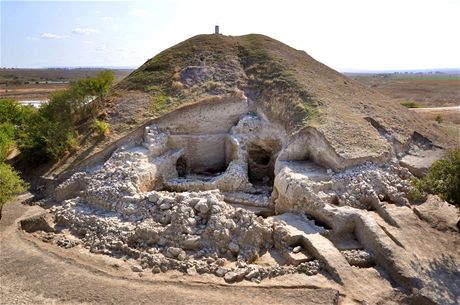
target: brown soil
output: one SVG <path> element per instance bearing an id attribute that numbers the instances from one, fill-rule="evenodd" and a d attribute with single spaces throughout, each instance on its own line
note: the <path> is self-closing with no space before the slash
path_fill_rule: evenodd
<path id="1" fill-rule="evenodd" d="M 16 202 L 5 207 L 0 225 L 1 234 L 0 241 L 0 304 L 174 304 L 338 304 L 338 295 L 336 290 L 328 288 L 318 288 L 318 284 L 328 282 L 324 277 L 313 277 L 306 283 L 305 277 L 283 282 L 283 287 L 270 282 L 263 285 L 242 284 L 236 285 L 226 285 L 213 278 L 202 276 L 187 276 L 172 272 L 158 275 L 138 273 L 134 273 L 129 270 L 129 263 L 99 255 L 93 255 L 78 247 L 67 249 L 52 246 L 18 230 L 18 219 L 42 212 L 41 208 L 35 206 L 31 207 Z"/>
<path id="2" fill-rule="evenodd" d="M 47 99 L 54 91 L 65 89 L 68 84 L 24 84 L 26 85 L 15 86 L 11 86 L 6 89 L 3 85 L 0 91 L 0 98 L 9 98 L 16 99 L 20 101 L 25 100 L 42 100 Z"/>
<path id="3" fill-rule="evenodd" d="M 103 69 L 81 69 L 0 69 L 0 99 L 9 98 L 20 100 L 41 100 L 48 99 L 52 93 L 58 90 L 65 89 L 70 81 L 76 80 L 88 77 L 93 77 Z M 118 81 L 127 76 L 133 70 L 127 69 L 112 69 Z M 63 82 L 61 83 L 51 83 L 53 82 Z"/>
<path id="4" fill-rule="evenodd" d="M 434 121 L 437 119 L 443 122 L 447 122 L 455 124 L 460 125 L 460 106 L 457 108 L 450 107 L 428 108 L 416 108 L 410 109 L 423 118 L 429 120 Z"/>
<path id="5" fill-rule="evenodd" d="M 454 141 L 457 143 L 457 146 L 460 145 L 460 106 L 455 107 L 451 106 L 451 107 L 420 108 L 413 108 L 409 110 L 416 112 L 418 116 L 430 123 L 434 126 L 440 127 L 443 132 Z"/>
<path id="6" fill-rule="evenodd" d="M 427 79 L 423 77 L 414 76 L 413 78 L 405 79 L 401 79 L 390 77 L 383 77 L 382 75 L 366 74 L 350 75 L 350 77 L 362 83 L 383 94 L 395 99 L 399 102 L 405 102 L 412 101 L 424 107 L 432 107 L 453 106 L 460 105 L 460 79 L 446 79 L 441 76 L 439 77 L 434 76 Z"/>

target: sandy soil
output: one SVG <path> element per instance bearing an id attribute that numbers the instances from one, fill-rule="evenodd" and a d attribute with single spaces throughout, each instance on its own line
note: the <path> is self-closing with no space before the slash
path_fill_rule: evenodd
<path id="1" fill-rule="evenodd" d="M 305 279 L 291 279 L 287 281 L 280 279 L 285 285 L 269 282 L 262 285 L 245 284 L 233 285 L 226 285 L 216 279 L 200 276 L 192 277 L 173 272 L 159 275 L 129 272 L 129 263 L 99 255 L 91 255 L 80 248 L 64 249 L 44 243 L 18 229 L 18 219 L 40 213 L 42 209 L 35 206 L 29 207 L 16 202 L 5 207 L 0 225 L 1 234 L 0 241 L 0 304 L 176 304 L 337 304 L 338 298 L 337 290 L 331 289 L 320 289 L 311 282 L 319 284 L 329 282 L 323 277 L 310 277 L 309 284 L 305 284 Z"/>
<path id="2" fill-rule="evenodd" d="M 451 106 L 449 107 L 441 107 L 419 108 L 412 108 L 409 110 L 416 112 L 420 116 L 425 119 L 433 121 L 438 121 L 459 125 L 460 127 L 460 106 Z"/>
<path id="3" fill-rule="evenodd" d="M 47 100 L 53 92 L 64 89 L 69 85 L 67 84 L 28 84 L 26 85 L 9 87 L 7 91 L 3 86 L 0 89 L 0 99 L 15 99 L 20 101 L 27 100 Z"/>

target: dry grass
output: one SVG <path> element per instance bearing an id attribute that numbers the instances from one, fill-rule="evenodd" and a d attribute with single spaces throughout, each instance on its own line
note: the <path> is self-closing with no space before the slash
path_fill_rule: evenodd
<path id="1" fill-rule="evenodd" d="M 447 111 L 443 110 L 437 110 L 433 109 L 432 111 L 419 111 L 413 110 L 418 113 L 419 116 L 426 120 L 433 121 L 446 122 L 459 125 L 460 127 L 460 111 L 458 110 L 451 110 Z"/>
<path id="2" fill-rule="evenodd" d="M 402 105 L 411 105 L 415 106 L 411 111 L 417 112 L 418 116 L 430 125 L 438 128 L 456 143 L 460 143 L 460 114 L 458 110 L 428 110 L 418 107 L 439 107 L 456 106 L 460 105 L 460 76 L 443 74 L 435 75 L 404 75 L 382 74 L 348 74 L 348 76 L 377 91 L 394 99 Z"/>
<path id="3" fill-rule="evenodd" d="M 48 99 L 51 94 L 55 91 L 65 89 L 71 81 L 89 77 L 93 77 L 103 69 L 15 69 L 6 69 L 2 68 L 0 71 L 0 99 L 9 98 L 20 100 L 41 100 Z M 133 71 L 128 69 L 112 69 L 118 82 Z"/>
<path id="4" fill-rule="evenodd" d="M 3 84 L 0 89 L 0 99 L 4 99 L 8 98 L 15 99 L 20 101 L 29 100 L 44 100 L 48 98 L 53 92 L 67 88 L 68 84 L 45 84 L 25 84 L 21 85 L 9 86 L 6 89 Z"/>
<path id="5" fill-rule="evenodd" d="M 442 75 L 417 76 L 405 77 L 396 75 L 370 74 L 349 74 L 350 77 L 366 85 L 379 92 L 395 99 L 402 103 L 413 102 L 425 107 L 436 107 L 460 105 L 460 75 Z"/>

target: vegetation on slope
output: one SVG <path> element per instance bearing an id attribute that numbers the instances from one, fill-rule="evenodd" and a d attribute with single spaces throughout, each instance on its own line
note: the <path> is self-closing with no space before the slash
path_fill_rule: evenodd
<path id="1" fill-rule="evenodd" d="M 460 148 L 457 148 L 448 152 L 444 158 L 435 162 L 426 176 L 417 181 L 416 185 L 419 190 L 440 195 L 442 199 L 460 206 Z"/>
<path id="2" fill-rule="evenodd" d="M 460 148 L 457 148 L 448 152 L 444 158 L 435 162 L 430 169 L 427 175 L 420 179 L 414 179 L 415 197 L 423 197 L 427 193 L 438 194 L 442 199 L 458 206 L 460 206 Z"/>
<path id="3" fill-rule="evenodd" d="M 152 116 L 158 116 L 173 110 L 181 105 L 194 102 L 211 95 L 220 95 L 233 92 L 238 89 L 244 90 L 250 98 L 264 101 L 263 106 L 268 115 L 277 116 L 284 118 L 280 120 L 291 128 L 301 127 L 308 120 L 314 118 L 318 113 L 315 101 L 301 85 L 295 76 L 296 71 L 282 62 L 276 54 L 278 45 L 286 46 L 265 36 L 252 34 L 247 36 L 233 37 L 218 35 L 198 35 L 162 52 L 150 60 L 118 84 L 119 89 L 144 91 L 152 96 Z M 187 77 L 187 72 L 196 69 L 199 79 L 190 83 L 183 79 Z"/>
<path id="4" fill-rule="evenodd" d="M 19 147 L 26 157 L 34 161 L 56 160 L 60 157 L 67 151 L 76 149 L 78 146 L 78 133 L 85 129 L 84 123 L 95 118 L 102 104 L 104 98 L 114 80 L 113 72 L 108 71 L 103 71 L 93 78 L 89 78 L 77 81 L 71 84 L 68 89 L 53 94 L 49 102 L 45 104 L 29 122 L 29 128 L 23 130 Z"/>
<path id="5" fill-rule="evenodd" d="M 11 99 L 0 100 L 0 218 L 2 206 L 16 195 L 25 191 L 28 186 L 10 165 L 6 164 L 7 157 L 13 149 L 18 148 L 25 159 L 36 165 L 49 160 L 57 160 L 67 151 L 78 147 L 78 133 L 88 129 L 86 122 L 91 121 L 96 117 L 107 92 L 114 79 L 113 73 L 109 71 L 103 71 L 93 78 L 89 78 L 77 81 L 71 84 L 69 88 L 53 94 L 49 102 L 45 104 L 38 110 L 30 106 L 24 106 Z M 96 121 L 99 133 L 106 134 L 109 128 L 106 122 Z"/>
<path id="6" fill-rule="evenodd" d="M 27 184 L 21 179 L 19 175 L 11 166 L 4 163 L 5 162 L 0 162 L 0 220 L 1 218 L 1 211 L 4 205 L 5 204 L 12 199 L 17 195 L 23 192 L 27 189 Z"/>
<path id="7" fill-rule="evenodd" d="M 246 89 L 253 93 L 264 102 L 265 109 L 273 115 L 279 114 L 280 110 L 283 111 L 285 116 L 292 122 L 294 126 L 300 126 L 308 120 L 317 116 L 318 112 L 316 108 L 317 104 L 307 91 L 297 81 L 294 75 L 295 71 L 278 59 L 267 52 L 267 48 L 264 43 L 273 41 L 271 39 L 257 35 L 248 35 L 241 37 L 241 43 L 238 44 L 238 56 L 248 78 Z"/>
<path id="8" fill-rule="evenodd" d="M 27 186 L 20 177 L 18 173 L 9 165 L 5 163 L 8 155 L 14 147 L 14 140 L 16 136 L 16 132 L 14 123 L 22 121 L 21 116 L 25 116 L 25 112 L 29 110 L 26 108 L 22 109 L 18 104 L 11 100 L 6 100 L 4 101 L 0 101 L 0 177 L 0 219 L 1 217 L 1 211 L 4 204 L 16 195 L 26 191 Z"/>
<path id="9" fill-rule="evenodd" d="M 30 106 L 23 106 L 13 100 L 0 100 L 0 107 L 0 150 L 6 154 L 15 146 L 19 149 L 23 157 L 35 164 L 51 160 L 58 160 L 66 151 L 78 148 L 78 133 L 85 130 L 86 122 L 91 121 L 96 117 L 107 92 L 114 79 L 113 73 L 109 71 L 103 71 L 95 77 L 81 80 L 72 83 L 68 89 L 57 92 L 51 97 L 50 101 L 37 110 Z"/>

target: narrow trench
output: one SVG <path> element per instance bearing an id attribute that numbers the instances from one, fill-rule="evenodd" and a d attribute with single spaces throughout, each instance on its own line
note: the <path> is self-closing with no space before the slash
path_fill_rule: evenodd
<path id="1" fill-rule="evenodd" d="M 328 224 L 326 222 L 322 221 L 317 218 L 313 217 L 310 215 L 308 215 L 309 218 L 313 220 L 316 226 L 324 228 L 324 229 L 329 231 L 332 230 L 332 227 Z"/>
<path id="2" fill-rule="evenodd" d="M 271 201 L 274 179 L 274 170 L 276 159 L 280 146 L 278 142 L 275 141 L 267 143 L 250 143 L 247 145 L 248 167 L 248 180 L 253 185 L 254 189 L 247 192 L 243 191 L 239 192 L 235 191 L 233 195 L 225 195 L 225 201 L 235 207 L 241 207 L 253 212 L 258 216 L 267 217 L 274 215 L 274 208 L 268 202 L 265 206 L 266 200 Z M 196 168 L 190 160 L 188 160 L 186 155 L 182 155 L 177 160 L 175 166 L 176 171 L 179 178 L 194 180 L 209 181 L 225 172 L 227 165 L 224 163 L 220 166 Z"/>

